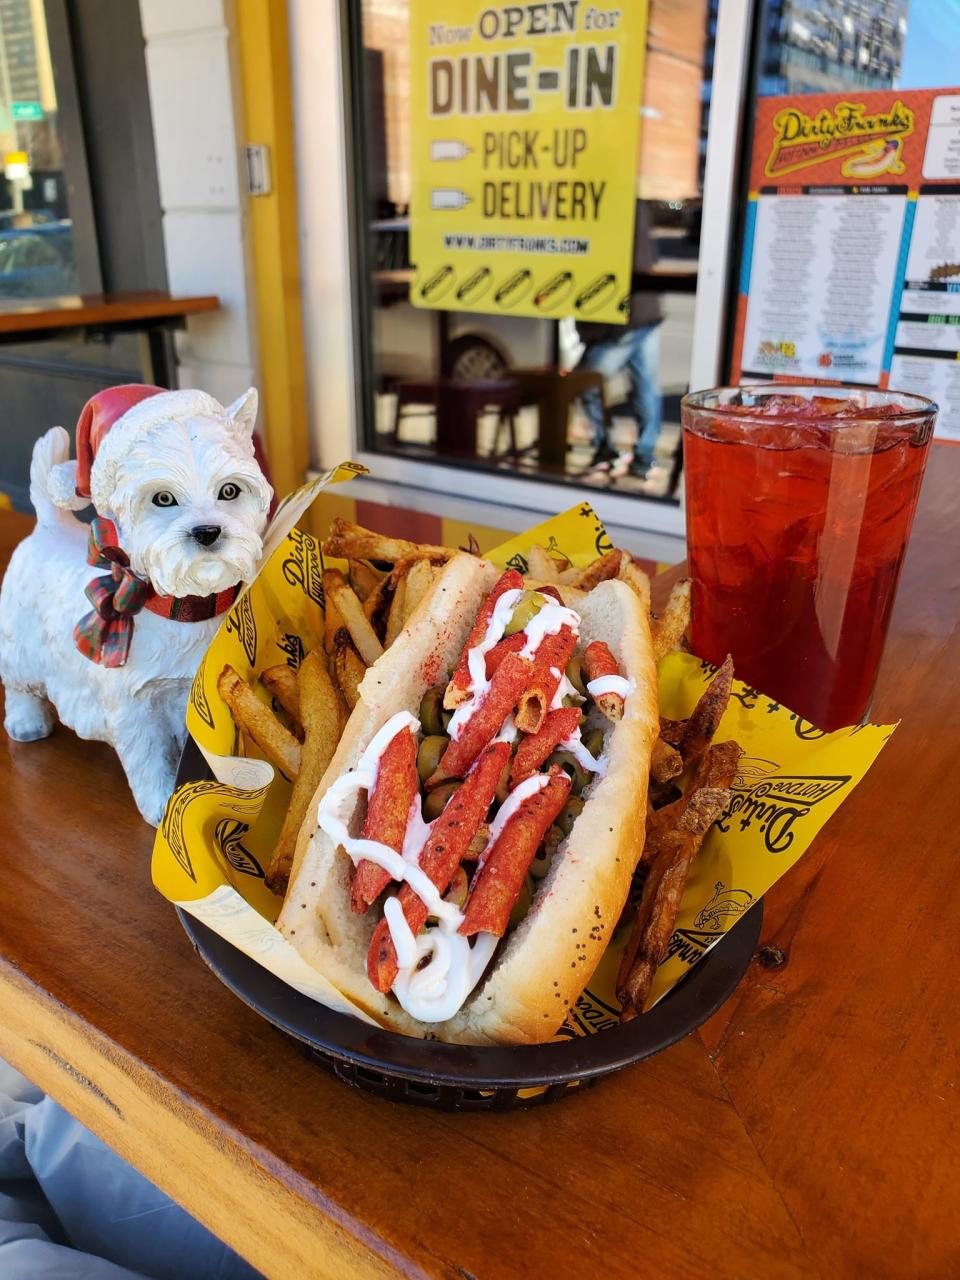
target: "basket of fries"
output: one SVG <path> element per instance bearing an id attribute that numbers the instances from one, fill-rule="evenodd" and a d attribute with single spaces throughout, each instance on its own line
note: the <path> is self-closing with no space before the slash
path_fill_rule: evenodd
<path id="1" fill-rule="evenodd" d="M 757 941 L 762 893 L 796 860 L 878 753 L 889 730 L 869 725 L 825 735 L 736 679 L 730 661 L 715 669 L 684 651 L 690 585 L 678 582 L 659 618 L 650 614 L 650 582 L 632 555 L 611 546 L 595 513 L 583 504 L 492 551 L 416 544 L 338 520 L 322 543 L 292 528 L 224 624 L 199 669 L 187 717 L 192 738 L 154 850 L 154 882 L 173 903 L 202 957 L 233 991 L 347 1083 L 405 1101 L 457 1109 L 500 1109 L 551 1101 L 673 1043 L 705 1020 L 740 981 Z"/>

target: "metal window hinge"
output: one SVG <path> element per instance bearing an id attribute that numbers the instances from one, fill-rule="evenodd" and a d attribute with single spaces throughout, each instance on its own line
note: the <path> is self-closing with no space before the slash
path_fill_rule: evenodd
<path id="1" fill-rule="evenodd" d="M 269 146 L 260 144 L 255 145 L 246 145 L 244 149 L 245 155 L 247 188 L 250 196 L 262 196 L 271 194 L 272 187 Z"/>

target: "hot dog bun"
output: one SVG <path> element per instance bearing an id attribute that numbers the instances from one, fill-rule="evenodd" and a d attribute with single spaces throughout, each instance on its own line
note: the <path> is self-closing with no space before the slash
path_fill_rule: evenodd
<path id="1" fill-rule="evenodd" d="M 277 925 L 304 958 L 381 1025 L 408 1034 L 464 1043 L 533 1043 L 551 1039 L 588 981 L 607 946 L 627 898 L 631 878 L 643 848 L 650 751 L 659 731 L 656 673 L 647 619 L 635 593 L 622 581 L 608 581 L 568 602 L 581 614 L 580 651 L 595 639 L 605 640 L 634 689 L 627 698 L 623 718 L 610 728 L 606 747 L 607 773 L 584 789 L 585 806 L 538 889 L 528 917 L 505 938 L 492 967 L 460 1012 L 448 1022 L 425 1024 L 409 1016 L 392 997 L 376 992 L 366 975 L 366 953 L 380 913 L 375 908 L 361 916 L 351 911 L 351 861 L 316 825 L 317 804 L 329 785 L 355 764 L 375 733 L 398 711 L 417 713 L 422 694 L 454 665 L 480 607 L 498 575 L 493 565 L 473 557 L 456 557 L 445 567 L 402 633 L 366 675 L 356 707 L 300 833 L 290 887 Z"/>

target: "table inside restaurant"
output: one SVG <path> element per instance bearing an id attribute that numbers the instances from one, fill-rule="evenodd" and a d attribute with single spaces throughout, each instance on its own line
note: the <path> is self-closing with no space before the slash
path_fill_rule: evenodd
<path id="1" fill-rule="evenodd" d="M 218 310 L 221 304 L 215 295 L 179 296 L 155 290 L 103 294 L 69 295 L 49 298 L 0 300 L 0 346 L 57 339 L 72 334 L 90 335 L 129 332 L 139 335 L 142 381 L 166 388 L 176 387 L 176 362 L 172 345 L 172 332 L 184 328 L 187 317 Z"/>
<path id="2" fill-rule="evenodd" d="M 17 744 L 0 734 L 0 798 L 5 825 L 0 903 L 0 1052 L 268 1276 L 592 1277 L 681 1276 L 943 1276 L 960 1273 L 960 1160 L 955 953 L 960 930 L 957 823 L 951 803 L 960 755 L 960 504 L 960 448 L 934 445 L 874 705 L 874 719 L 903 722 L 867 777 L 803 858 L 767 895 L 761 946 L 740 989 L 702 1030 L 662 1054 L 553 1106 L 518 1113 L 450 1115 L 396 1104 L 354 1091 L 328 1076 L 227 991 L 196 957 L 171 908 L 150 886 L 152 831 L 140 821 L 113 753 L 59 729 L 44 743 Z M 26 518 L 0 512 L 0 564 L 30 527 Z"/>

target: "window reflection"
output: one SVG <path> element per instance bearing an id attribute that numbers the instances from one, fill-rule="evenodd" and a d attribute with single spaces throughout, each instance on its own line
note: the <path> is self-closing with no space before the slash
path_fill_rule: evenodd
<path id="1" fill-rule="evenodd" d="M 360 108 L 368 221 L 366 301 L 367 447 L 414 459 L 481 468 L 674 500 L 679 468 L 679 399 L 686 390 L 691 353 L 704 152 L 716 10 L 707 0 L 654 0 L 650 11 L 639 148 L 635 159 L 638 215 L 628 327 L 500 315 L 415 309 L 407 300 L 412 273 L 409 251 L 410 153 L 410 68 L 407 0 L 362 0 L 356 10 L 362 42 Z"/>
<path id="2" fill-rule="evenodd" d="M 42 0 L 0 0 L 0 253 L 0 298 L 16 299 L 76 292 L 77 282 L 56 100 Z"/>

